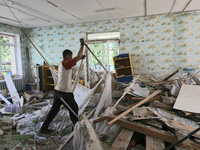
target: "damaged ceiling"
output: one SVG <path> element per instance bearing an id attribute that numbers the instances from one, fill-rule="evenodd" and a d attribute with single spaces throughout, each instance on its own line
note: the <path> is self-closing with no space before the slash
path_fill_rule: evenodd
<path id="1" fill-rule="evenodd" d="M 111 20 L 125 18 L 143 16 L 147 16 L 163 14 L 175 13 L 179 13 L 191 11 L 200 9 L 200 5 L 199 0 L 122 0 L 88 0 L 86 1 L 78 0 L 69 1 L 63 0 L 5 0 L 0 0 L 0 23 L 18 27 L 21 27 L 13 15 L 8 8 L 7 5 L 9 6 L 15 15 L 25 28 L 29 28 L 51 26 L 62 25 L 92 22 L 107 20 Z"/>

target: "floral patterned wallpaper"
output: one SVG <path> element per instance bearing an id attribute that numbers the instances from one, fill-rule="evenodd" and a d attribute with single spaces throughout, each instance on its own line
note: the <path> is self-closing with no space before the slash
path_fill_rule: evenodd
<path id="1" fill-rule="evenodd" d="M 62 59 L 62 51 L 65 49 L 71 49 L 74 53 L 75 57 L 79 49 L 79 38 L 86 38 L 86 33 L 98 32 L 119 31 L 120 33 L 120 53 L 130 53 L 132 57 L 132 61 L 134 73 L 150 74 L 154 74 L 157 76 L 164 77 L 175 71 L 176 69 L 191 68 L 199 69 L 200 57 L 200 11 L 194 11 L 196 12 L 172 15 L 163 15 L 151 17 L 144 17 L 130 18 L 115 20 L 111 20 L 81 24 L 76 24 L 61 26 L 48 27 L 29 29 L 27 29 L 34 43 L 50 64 L 57 65 Z M 29 51 L 30 61 L 30 66 L 34 77 L 35 67 L 36 64 L 42 64 L 44 60 L 30 43 L 31 42 L 27 42 Z M 27 68 L 28 64 L 26 59 L 23 53 L 25 52 L 24 45 L 24 36 L 22 36 L 22 55 L 24 68 Z M 8 31 L 22 33 L 20 29 L 9 27 L 13 29 L 1 25 L 0 29 L 4 29 Z M 25 76 L 30 76 L 28 68 Z"/>
<path id="2" fill-rule="evenodd" d="M 28 72 L 30 72 L 29 69 L 30 68 L 28 58 L 28 53 L 27 49 L 28 45 L 26 40 L 26 36 L 25 38 L 23 32 L 21 28 L 14 27 L 6 25 L 0 24 L 0 32 L 4 32 L 17 34 L 20 35 L 20 46 L 22 63 L 23 77 L 24 87 L 25 89 L 25 85 L 31 78 L 31 74 Z"/>
<path id="3" fill-rule="evenodd" d="M 79 49 L 79 38 L 85 38 L 87 33 L 96 32 L 119 31 L 121 40 L 120 47 L 120 53 L 131 53 L 134 73 L 150 74 L 154 74 L 158 76 L 165 77 L 177 69 L 188 68 L 194 68 L 199 69 L 200 55 L 200 11 L 194 11 L 196 12 L 182 14 L 170 15 L 164 15 L 152 17 L 126 18 L 126 19 L 102 21 L 82 24 L 75 24 L 71 25 L 50 27 L 30 29 L 29 32 L 40 48 L 46 52 L 41 51 L 51 64 L 55 64 L 62 60 L 62 51 L 67 48 L 72 50 L 76 54 Z M 30 46 L 31 68 L 37 63 L 41 64 L 43 60 L 32 46 Z"/>

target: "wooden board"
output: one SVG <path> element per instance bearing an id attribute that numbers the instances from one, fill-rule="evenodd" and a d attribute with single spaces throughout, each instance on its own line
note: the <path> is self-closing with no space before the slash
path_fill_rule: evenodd
<path id="1" fill-rule="evenodd" d="M 146 150 L 161 150 L 165 148 L 164 141 L 160 139 L 156 138 L 146 135 Z"/>
<path id="2" fill-rule="evenodd" d="M 184 138 L 184 137 L 188 135 L 184 135 L 176 131 L 175 132 L 175 133 L 178 139 L 180 140 Z M 191 146 L 190 140 L 188 139 L 185 140 L 181 143 L 185 145 Z"/>
<path id="3" fill-rule="evenodd" d="M 200 98 L 199 100 L 200 94 L 200 86 L 192 85 L 182 85 L 181 89 L 175 103 L 173 107 L 175 109 L 181 110 L 189 112 L 198 113 L 200 113 L 200 108 L 199 110 L 200 102 Z"/>
<path id="4" fill-rule="evenodd" d="M 121 150 L 126 150 L 128 146 L 132 136 L 134 132 L 130 130 L 126 129 L 122 129 L 122 130 L 118 136 L 115 140 L 113 144 L 112 145 L 109 150 L 116 150 L 120 149 Z"/>
<path id="5" fill-rule="evenodd" d="M 116 124 L 120 126 L 137 132 L 160 139 L 170 143 L 174 143 L 178 141 L 178 139 L 174 136 L 163 131 L 159 130 L 149 127 L 146 126 L 142 124 L 140 124 L 133 122 L 128 121 L 124 119 L 120 119 L 115 122 L 115 124 Z M 113 119 L 117 116 L 113 115 L 109 115 L 108 117 L 108 121 Z"/>
<path id="6" fill-rule="evenodd" d="M 140 101 L 146 99 L 143 97 L 135 97 L 131 95 L 130 96 L 128 92 L 126 96 L 125 94 L 125 99 L 137 101 Z M 156 100 L 162 100 L 162 99 L 161 95 L 157 95 L 159 96 L 156 96 L 149 101 Z"/>
<path id="7" fill-rule="evenodd" d="M 171 110 L 174 108 L 170 105 L 159 102 L 150 102 L 149 106 L 156 108 L 161 108 L 167 110 Z"/>
<path id="8" fill-rule="evenodd" d="M 184 123 L 177 121 L 173 120 L 169 123 L 173 126 L 175 126 L 173 127 L 179 130 L 182 130 L 186 133 L 190 133 L 196 129 L 198 128 L 187 124 L 184 124 Z M 200 138 L 200 131 L 199 131 L 192 136 L 194 136 L 198 138 Z"/>
<path id="9" fill-rule="evenodd" d="M 136 108 L 140 106 L 148 101 L 152 98 L 156 96 L 157 95 L 163 91 L 160 90 L 158 90 L 154 92 L 143 100 L 139 102 L 131 108 L 127 110 L 121 114 L 119 115 L 115 118 L 109 122 L 108 121 L 108 125 L 112 124 L 113 123 L 117 120 L 124 116 Z"/>
<path id="10" fill-rule="evenodd" d="M 193 79 L 196 83 L 198 85 L 200 85 L 200 81 L 196 76 L 194 72 L 190 71 L 189 73 L 190 73 Z"/>
<path id="11" fill-rule="evenodd" d="M 175 71 L 165 78 L 162 80 L 164 81 L 168 80 L 170 78 L 175 75 L 175 74 L 179 72 L 179 70 L 177 70 Z"/>
<path id="12" fill-rule="evenodd" d="M 165 81 L 158 81 L 148 82 L 144 82 L 145 84 L 150 85 L 157 85 L 162 84 L 171 83 L 175 80 L 169 80 Z"/>
<path id="13" fill-rule="evenodd" d="M 99 119 L 93 120 L 93 124 L 103 121 L 107 119 L 107 116 L 103 116 L 101 117 L 97 118 Z"/>
<path id="14" fill-rule="evenodd" d="M 145 124 L 149 125 L 156 128 L 161 129 L 163 128 L 163 124 L 160 122 L 156 120 L 152 120 L 154 119 L 150 120 L 145 120 Z"/>

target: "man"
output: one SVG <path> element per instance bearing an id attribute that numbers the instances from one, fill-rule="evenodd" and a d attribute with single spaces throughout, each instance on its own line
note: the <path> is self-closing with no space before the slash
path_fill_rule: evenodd
<path id="1" fill-rule="evenodd" d="M 60 108 L 61 104 L 63 104 L 61 100 L 60 99 L 61 96 L 64 100 L 77 115 L 74 115 L 72 111 L 69 109 L 68 108 L 71 120 L 73 122 L 74 126 L 78 120 L 77 116 L 78 116 L 78 110 L 78 106 L 74 98 L 74 96 L 72 92 L 72 67 L 76 65 L 76 64 L 80 59 L 84 59 L 86 57 L 85 56 L 81 54 L 83 53 L 84 41 L 85 40 L 81 39 L 80 40 L 81 45 L 78 53 L 76 57 L 72 58 L 72 54 L 73 55 L 71 51 L 67 49 L 63 51 L 63 61 L 60 62 L 58 66 L 58 82 L 55 88 L 54 93 L 54 99 L 53 104 L 42 126 L 40 130 L 40 132 L 45 133 L 51 132 L 50 131 L 48 128 L 49 125 L 54 118 L 58 112 Z"/>

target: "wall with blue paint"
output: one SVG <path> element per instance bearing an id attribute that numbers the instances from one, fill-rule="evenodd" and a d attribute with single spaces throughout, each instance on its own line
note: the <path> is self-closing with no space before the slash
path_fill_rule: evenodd
<path id="1" fill-rule="evenodd" d="M 71 49 L 74 53 L 75 57 L 79 49 L 79 38 L 86 38 L 86 33 L 97 32 L 119 31 L 121 40 L 120 47 L 120 53 L 130 53 L 132 57 L 133 69 L 136 74 L 140 73 L 145 74 L 155 74 L 156 76 L 165 77 L 177 69 L 188 68 L 194 68 L 199 69 L 200 57 L 200 12 L 198 11 L 189 13 L 172 15 L 164 15 L 152 17 L 146 17 L 130 18 L 87 23 L 83 24 L 78 24 L 30 29 L 28 31 L 34 43 L 50 64 L 57 65 L 62 59 L 62 51 L 65 49 Z M 22 39 L 21 43 L 24 75 L 26 77 L 34 76 L 35 70 L 34 66 L 37 64 L 42 64 L 44 60 L 30 43 L 24 40 L 21 29 L 2 25 L 1 24 L 0 29 L 6 30 L 6 32 L 15 32 L 21 34 Z M 25 46 L 28 45 L 30 60 L 31 73 L 29 74 L 27 59 L 25 57 Z"/>
<path id="2" fill-rule="evenodd" d="M 199 69 L 200 55 L 200 11 L 176 15 L 164 15 L 152 17 L 146 17 L 130 18 L 87 23 L 83 24 L 76 24 L 63 26 L 59 26 L 40 28 L 30 29 L 29 32 L 34 40 L 38 43 L 38 47 L 41 47 L 41 52 L 49 62 L 51 64 L 55 64 L 62 60 L 62 51 L 67 48 L 72 50 L 76 54 L 79 49 L 79 38 L 85 38 L 87 33 L 96 32 L 119 31 L 121 40 L 120 47 L 120 53 L 131 53 L 134 73 L 150 74 L 154 74 L 158 76 L 165 77 L 178 68 L 180 69 L 186 67 Z M 42 63 L 43 60 L 32 46 L 30 46 L 31 68 L 37 63 Z"/>

